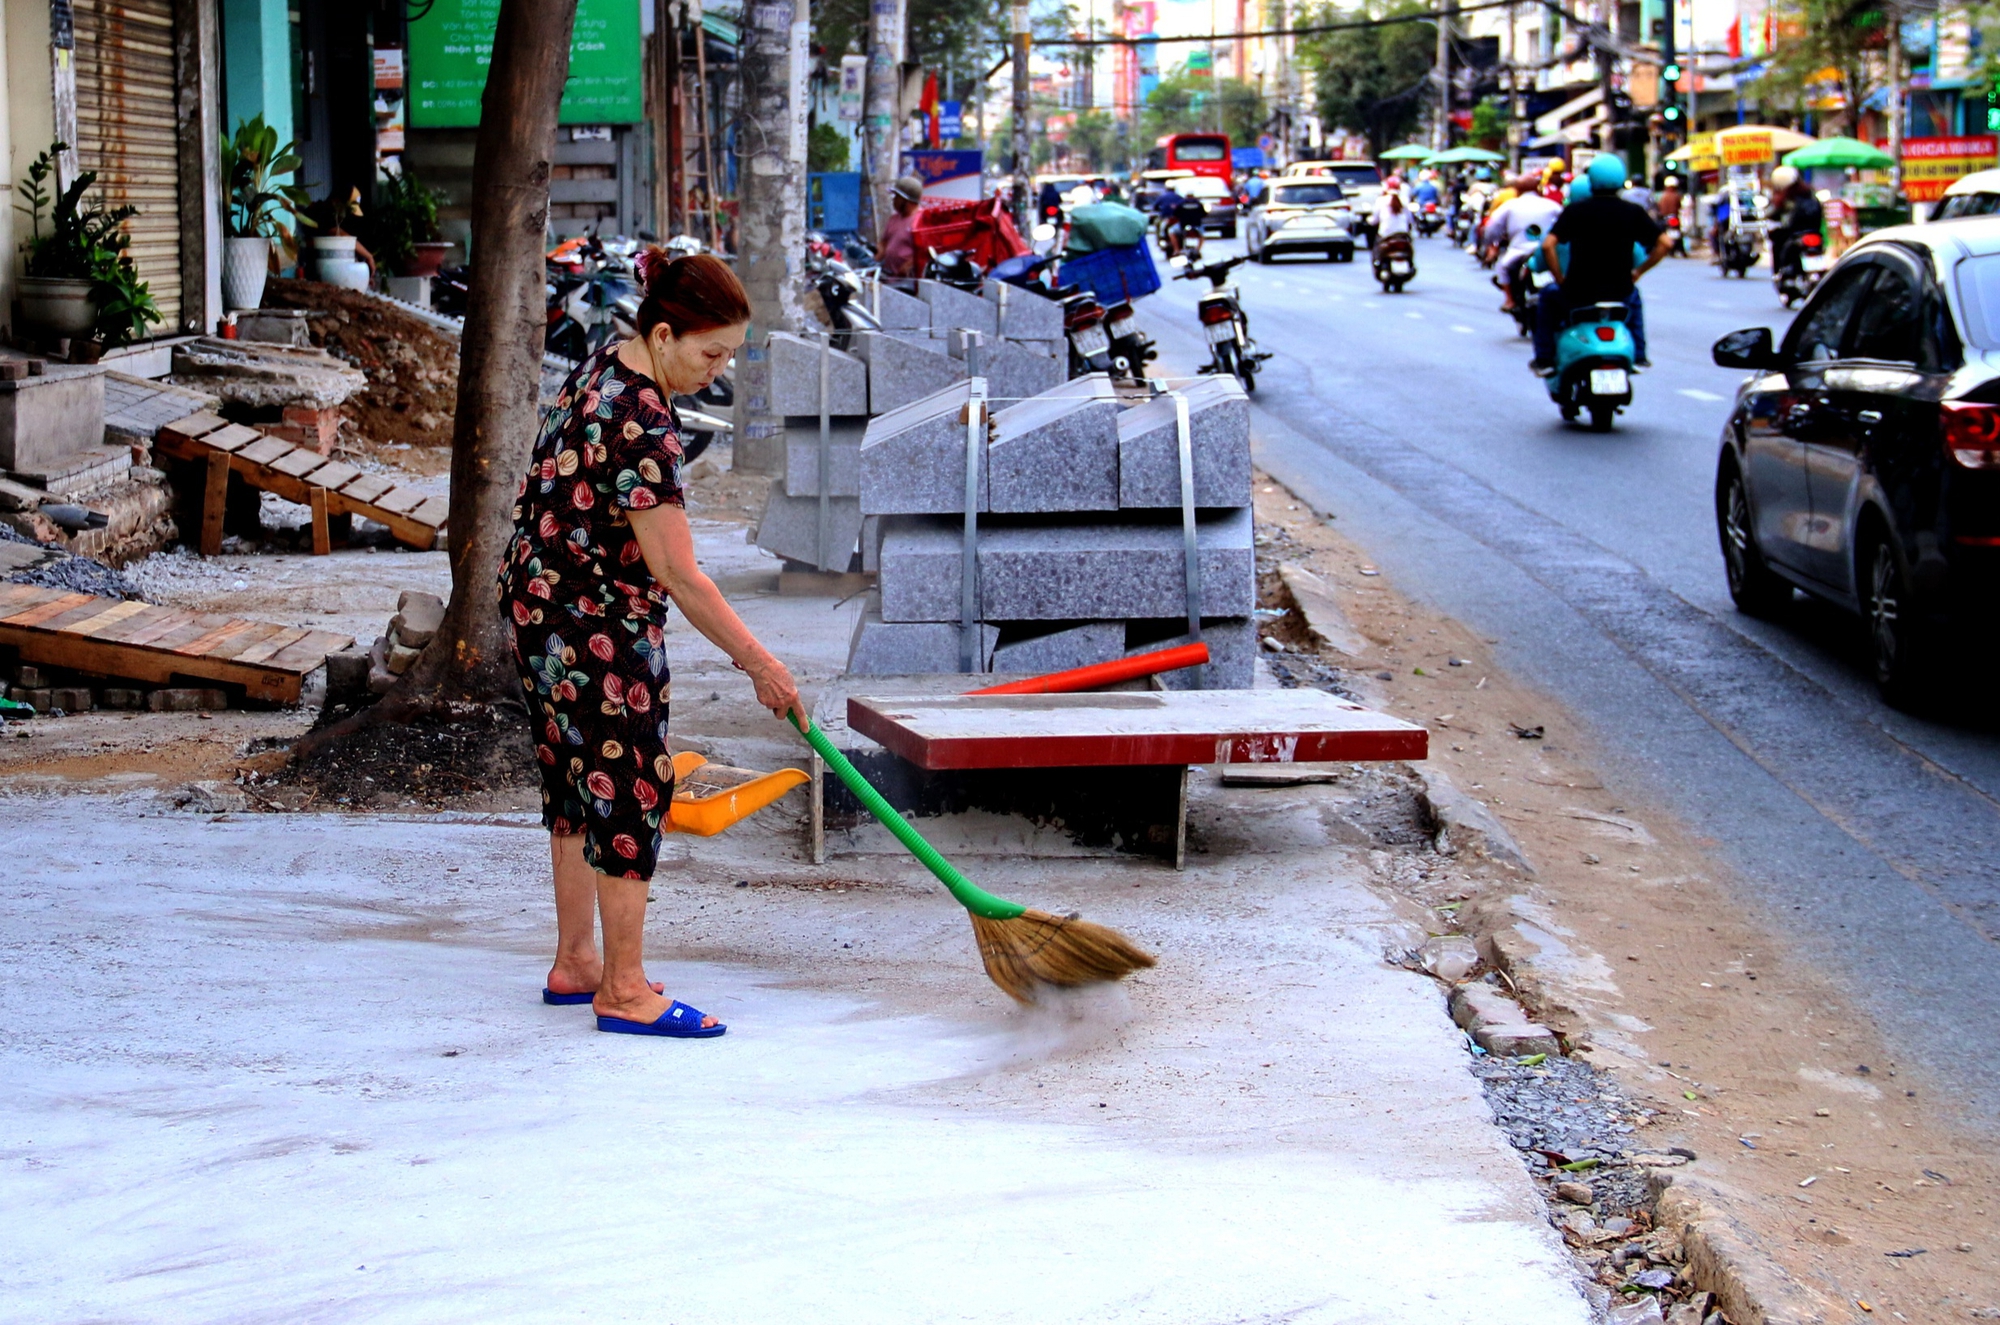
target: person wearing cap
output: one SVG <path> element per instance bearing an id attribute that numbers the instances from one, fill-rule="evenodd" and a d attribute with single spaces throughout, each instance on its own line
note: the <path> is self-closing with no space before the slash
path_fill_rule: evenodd
<path id="1" fill-rule="evenodd" d="M 914 277 L 918 275 L 912 218 L 918 209 L 922 196 L 922 181 L 914 176 L 903 176 L 891 188 L 892 214 L 883 220 L 878 256 L 882 275 L 894 277 Z"/>

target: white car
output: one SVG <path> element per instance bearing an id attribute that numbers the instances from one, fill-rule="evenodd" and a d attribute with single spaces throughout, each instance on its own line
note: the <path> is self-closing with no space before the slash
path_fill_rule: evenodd
<path id="1" fill-rule="evenodd" d="M 1974 216 L 1985 216 L 2000 212 L 2000 169 L 1973 172 L 1959 179 L 1949 186 L 1928 219 L 1935 221 Z"/>
<path id="2" fill-rule="evenodd" d="M 1266 264 L 1283 252 L 1319 252 L 1335 262 L 1351 262 L 1355 252 L 1354 213 L 1341 185 L 1332 178 L 1287 176 L 1271 181 L 1248 213 L 1245 246 L 1252 258 Z"/>

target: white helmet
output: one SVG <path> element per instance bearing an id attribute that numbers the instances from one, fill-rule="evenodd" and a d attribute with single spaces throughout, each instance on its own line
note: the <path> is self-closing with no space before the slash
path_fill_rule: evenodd
<path id="1" fill-rule="evenodd" d="M 1793 186 L 1800 178 L 1798 170 L 1792 166 L 1781 165 L 1772 172 L 1770 182 L 1772 189 L 1777 192 L 1783 192 Z"/>

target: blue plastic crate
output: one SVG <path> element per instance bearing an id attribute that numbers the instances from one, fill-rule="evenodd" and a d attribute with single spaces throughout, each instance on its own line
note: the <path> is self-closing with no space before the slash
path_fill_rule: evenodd
<path id="1" fill-rule="evenodd" d="M 1109 303 L 1142 297 L 1160 289 L 1162 282 L 1147 245 L 1142 243 L 1129 247 L 1104 249 L 1064 260 L 1059 271 L 1060 284 L 1080 286 L 1090 290 L 1101 301 Z"/>

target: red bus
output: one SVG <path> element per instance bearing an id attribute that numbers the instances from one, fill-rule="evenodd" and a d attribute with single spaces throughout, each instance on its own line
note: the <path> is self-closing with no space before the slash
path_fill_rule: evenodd
<path id="1" fill-rule="evenodd" d="M 1228 184 L 1233 178 L 1231 145 L 1228 136 L 1215 133 L 1181 133 L 1162 137 L 1148 156 L 1148 168 L 1152 170 L 1184 170 L 1194 174 L 1211 176 Z"/>

